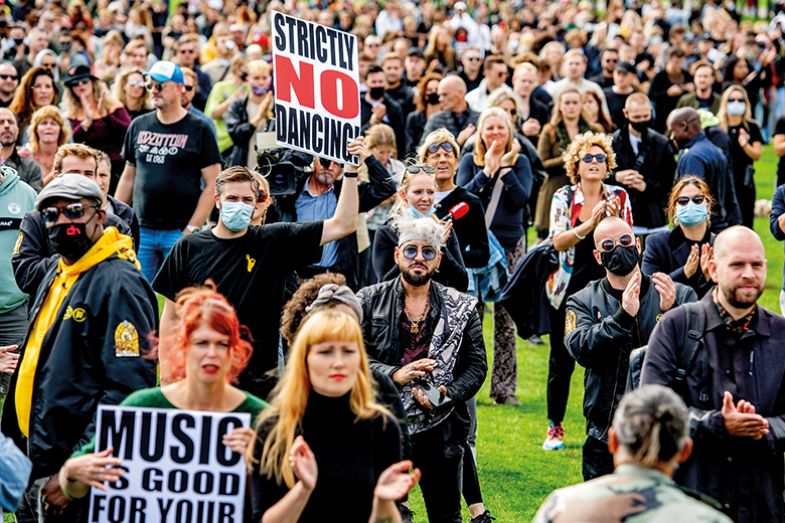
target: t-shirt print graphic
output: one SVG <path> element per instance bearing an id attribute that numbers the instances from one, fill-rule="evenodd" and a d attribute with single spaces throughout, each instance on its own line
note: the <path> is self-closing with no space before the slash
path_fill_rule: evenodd
<path id="1" fill-rule="evenodd" d="M 149 163 L 160 164 L 165 164 L 167 156 L 173 156 L 186 147 L 189 137 L 187 134 L 172 134 L 149 131 L 140 131 L 137 137 L 137 148 L 140 154 L 144 154 L 144 160 Z"/>

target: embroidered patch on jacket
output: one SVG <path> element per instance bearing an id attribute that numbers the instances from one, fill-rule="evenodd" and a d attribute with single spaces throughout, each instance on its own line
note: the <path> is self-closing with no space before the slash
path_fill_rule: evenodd
<path id="1" fill-rule="evenodd" d="M 86 314 L 84 309 L 80 307 L 74 308 L 67 306 L 66 310 L 63 317 L 64 322 L 66 320 L 73 319 L 74 322 L 80 323 L 84 322 L 86 318 Z"/>
<path id="2" fill-rule="evenodd" d="M 249 254 L 246 254 L 247 266 L 247 272 L 251 273 L 256 263 L 256 259 L 251 257 Z"/>
<path id="3" fill-rule="evenodd" d="M 565 321 L 565 328 L 564 333 L 565 337 L 575 330 L 577 326 L 577 317 L 575 311 L 571 309 L 568 309 L 566 314 Z"/>
<path id="4" fill-rule="evenodd" d="M 134 325 L 127 321 L 123 321 L 117 325 L 114 335 L 116 357 L 140 357 L 140 351 L 138 331 Z"/>
<path id="5" fill-rule="evenodd" d="M 19 253 L 23 239 L 23 233 L 19 232 L 18 236 L 13 249 L 13 253 L 11 253 L 15 255 Z"/>

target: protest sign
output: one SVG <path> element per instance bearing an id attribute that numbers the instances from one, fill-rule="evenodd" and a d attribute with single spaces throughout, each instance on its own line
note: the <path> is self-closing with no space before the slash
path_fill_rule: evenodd
<path id="1" fill-rule="evenodd" d="M 347 146 L 350 141 L 360 135 L 361 124 L 358 43 L 355 35 L 273 11 L 272 16 L 272 34 L 277 144 L 342 163 L 358 163 L 356 158 L 348 153 Z"/>
<path id="2" fill-rule="evenodd" d="M 117 483 L 107 483 L 105 492 L 95 488 L 91 491 L 89 521 L 99 523 L 165 523 L 169 522 L 220 523 L 242 523 L 246 470 L 244 457 L 223 445 L 223 436 L 236 428 L 250 426 L 250 415 L 246 413 L 223 413 L 114 406 L 100 406 L 97 414 L 96 451 L 113 448 L 112 455 L 121 459 L 126 473 Z"/>

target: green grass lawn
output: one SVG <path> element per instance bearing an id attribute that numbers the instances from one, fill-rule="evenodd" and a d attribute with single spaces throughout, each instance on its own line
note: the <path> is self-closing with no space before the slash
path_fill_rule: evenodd
<path id="1" fill-rule="evenodd" d="M 544 452 L 541 448 L 547 427 L 546 408 L 546 385 L 548 353 L 548 345 L 537 347 L 518 339 L 518 397 L 524 405 L 520 407 L 495 406 L 489 396 L 490 374 L 478 397 L 478 410 L 479 424 L 477 445 L 479 474 L 485 503 L 500 523 L 530 521 L 544 498 L 554 489 L 581 481 L 581 445 L 584 439 L 584 420 L 582 414 L 582 369 L 578 366 L 572 380 L 572 393 L 564 423 L 566 434 L 564 451 Z M 769 263 L 766 291 L 762 298 L 762 305 L 779 313 L 778 297 L 782 281 L 783 246 L 772 237 L 768 228 L 768 218 L 756 218 L 755 229 L 763 239 Z M 759 198 L 770 199 L 773 193 L 777 161 L 771 147 L 767 146 L 761 159 L 757 164 L 756 180 Z M 416 521 L 424 523 L 427 519 L 420 495 L 416 491 L 411 499 Z M 489 369 L 492 361 L 492 316 L 487 312 L 484 323 L 485 340 L 489 350 Z M 13 521 L 6 515 L 6 522 Z"/>
<path id="2" fill-rule="evenodd" d="M 524 406 L 518 407 L 496 406 L 489 397 L 490 373 L 478 397 L 479 428 L 477 445 L 479 473 L 485 504 L 500 522 L 530 521 L 546 496 L 555 488 L 581 482 L 581 446 L 584 439 L 584 419 L 582 415 L 583 369 L 577 366 L 572 382 L 572 391 L 564 425 L 566 434 L 564 451 L 546 452 L 540 449 L 547 429 L 546 404 L 546 387 L 548 346 L 534 346 L 519 339 L 517 348 L 518 362 L 518 396 Z M 779 313 L 779 292 L 782 283 L 783 245 L 774 239 L 769 231 L 768 218 L 755 218 L 755 229 L 763 240 L 768 258 L 768 273 L 766 289 L 761 300 L 764 306 Z M 756 167 L 757 198 L 771 199 L 776 177 L 777 157 L 768 145 Z M 492 357 L 492 316 L 486 312 L 484 330 L 490 369 Z M 425 511 L 419 494 L 414 494 L 411 507 L 417 512 L 416 521 L 426 521 Z"/>

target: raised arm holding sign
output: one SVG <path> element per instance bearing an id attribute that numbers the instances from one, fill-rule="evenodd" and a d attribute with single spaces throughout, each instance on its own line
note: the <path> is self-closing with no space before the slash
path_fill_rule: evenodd
<path id="1" fill-rule="evenodd" d="M 348 151 L 347 144 L 360 135 L 361 129 L 357 39 L 354 35 L 312 22 L 299 19 L 274 11 L 272 15 L 274 76 L 276 97 L 275 102 L 277 145 L 291 148 L 342 163 L 358 164 L 357 158 Z"/>

